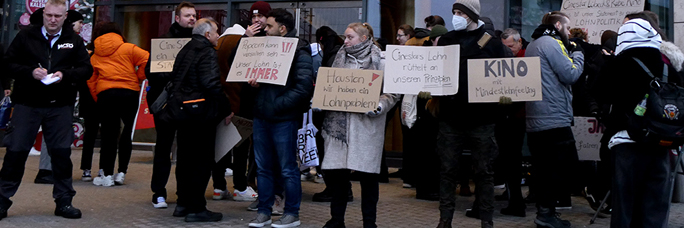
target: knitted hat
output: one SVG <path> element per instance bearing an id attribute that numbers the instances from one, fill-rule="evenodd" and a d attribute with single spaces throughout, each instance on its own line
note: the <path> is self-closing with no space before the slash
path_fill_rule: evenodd
<path id="1" fill-rule="evenodd" d="M 454 4 L 453 5 L 452 11 L 457 9 L 465 13 L 473 22 L 477 22 L 479 20 L 480 14 L 480 4 L 479 0 L 456 0 Z"/>
<path id="2" fill-rule="evenodd" d="M 68 10 L 67 13 L 67 17 L 65 21 L 65 24 L 71 24 L 75 22 L 80 20 L 84 20 L 84 18 L 80 12 L 73 10 Z"/>
<path id="3" fill-rule="evenodd" d="M 430 33 L 430 39 L 433 40 L 438 37 L 443 35 L 447 33 L 449 31 L 444 27 L 446 26 L 440 25 L 435 25 L 432 29 Z"/>
<path id="4" fill-rule="evenodd" d="M 615 53 L 617 56 L 623 51 L 632 48 L 643 47 L 647 47 L 659 49 L 662 42 L 662 39 L 660 35 L 651 25 L 648 21 L 639 18 L 630 20 L 625 23 L 619 28 L 617 42 L 617 47 Z"/>
<path id="5" fill-rule="evenodd" d="M 262 16 L 267 16 L 271 10 L 271 7 L 269 3 L 262 1 L 257 1 L 251 6 L 250 11 L 250 15 L 259 14 L 264 15 Z"/>

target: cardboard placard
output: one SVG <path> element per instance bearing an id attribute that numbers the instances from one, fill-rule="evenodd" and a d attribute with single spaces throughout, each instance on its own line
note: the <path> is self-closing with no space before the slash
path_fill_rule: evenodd
<path id="1" fill-rule="evenodd" d="M 607 30 L 611 30 L 617 32 L 619 28 L 623 23 L 625 16 L 630 13 L 639 12 L 644 10 L 646 0 L 622 0 L 600 1 L 576 0 L 563 0 L 561 11 L 570 17 L 570 23 L 567 25 L 571 28 L 581 28 L 589 34 L 589 43 L 600 44 L 602 33 Z"/>
<path id="2" fill-rule="evenodd" d="M 215 147 L 215 162 L 217 162 L 222 158 L 239 143 L 242 139 L 241 135 L 236 127 L 232 122 L 228 125 L 225 124 L 225 121 L 221 121 L 221 122 L 217 124 L 216 130 Z"/>
<path id="3" fill-rule="evenodd" d="M 456 45 L 435 47 L 424 47 L 410 46 L 388 45 L 386 53 L 385 74 L 384 86 L 383 90 L 387 93 L 408 94 L 416 95 L 420 92 L 425 91 L 429 92 L 433 95 L 453 95 L 457 93 L 459 84 L 458 78 L 460 53 L 460 46 Z"/>
<path id="4" fill-rule="evenodd" d="M 376 70 L 364 70 L 336 68 L 320 67 L 318 73 L 313 99 L 312 107 L 324 110 L 364 113 L 374 110 L 378 107 L 383 78 L 383 72 Z"/>
<path id="5" fill-rule="evenodd" d="M 239 133 L 242 138 L 237 144 L 236 146 L 240 146 L 243 142 L 251 136 L 253 132 L 253 121 L 239 116 L 235 116 L 232 118 L 232 122 L 236 127 Z"/>
<path id="6" fill-rule="evenodd" d="M 509 97 L 514 101 L 537 101 L 542 100 L 542 90 L 540 61 L 538 57 L 526 57 L 524 58 L 475 59 L 468 60 L 468 97 L 470 103 L 499 102 L 500 96 L 505 96 Z"/>
<path id="7" fill-rule="evenodd" d="M 574 116 L 574 126 L 571 127 L 575 138 L 576 144 L 579 160 L 583 160 L 598 161 L 600 160 L 599 152 L 600 152 L 601 143 L 600 141 L 603 136 L 603 133 L 605 128 L 602 123 L 593 117 L 586 117 Z"/>
<path id="8" fill-rule="evenodd" d="M 177 55 L 182 48 L 192 39 L 189 38 L 182 38 L 178 39 L 151 39 L 151 56 L 149 61 L 150 67 L 150 73 L 172 72 L 174 63 Z"/>
<path id="9" fill-rule="evenodd" d="M 240 42 L 226 82 L 246 82 L 256 77 L 257 82 L 281 85 L 285 85 L 286 83 L 299 40 L 298 38 L 288 38 L 282 37 L 269 36 L 265 37 L 259 37 L 243 38 Z"/>

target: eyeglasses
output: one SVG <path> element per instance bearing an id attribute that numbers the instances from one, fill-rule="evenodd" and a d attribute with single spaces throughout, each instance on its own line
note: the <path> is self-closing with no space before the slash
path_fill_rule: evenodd
<path id="1" fill-rule="evenodd" d="M 405 34 L 397 34 L 397 38 L 403 37 L 404 36 L 408 36 Z"/>

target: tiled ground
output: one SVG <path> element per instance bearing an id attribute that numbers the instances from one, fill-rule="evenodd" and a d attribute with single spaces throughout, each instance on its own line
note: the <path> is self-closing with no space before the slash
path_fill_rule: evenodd
<path id="1" fill-rule="evenodd" d="M 209 209 L 224 213 L 224 220 L 218 223 L 186 223 L 180 218 L 172 218 L 173 203 L 169 209 L 154 209 L 150 202 L 152 193 L 149 189 L 152 166 L 152 153 L 148 151 L 134 151 L 125 185 L 107 188 L 94 186 L 90 183 L 75 181 L 75 188 L 78 192 L 73 204 L 84 212 L 84 218 L 77 220 L 68 220 L 53 215 L 54 205 L 51 195 L 51 185 L 34 185 L 33 180 L 37 172 L 39 157 L 32 157 L 28 159 L 24 182 L 16 196 L 12 198 L 14 205 L 10 210 L 9 217 L 0 221 L 0 227 L 6 228 L 21 227 L 217 227 L 244 227 L 256 214 L 245 210 L 249 203 L 229 201 L 209 201 Z M 438 202 L 415 200 L 415 191 L 401 188 L 400 179 L 391 179 L 391 183 L 379 185 L 381 193 L 378 208 L 378 227 L 435 227 L 438 220 Z M 302 227 L 321 227 L 329 218 L 328 203 L 316 203 L 311 201 L 312 194 L 322 190 L 324 185 L 308 182 L 303 184 L 303 200 L 301 208 Z M 598 219 L 595 225 L 589 225 L 591 210 L 583 199 L 574 197 L 572 210 L 562 211 L 563 218 L 571 220 L 574 227 L 608 227 L 609 219 Z M 495 227 L 536 227 L 533 223 L 534 205 L 528 205 L 528 217 L 523 218 L 504 216 L 496 211 L 494 219 Z M 458 197 L 457 207 L 460 212 L 455 215 L 453 227 L 479 227 L 479 221 L 464 216 L 463 211 L 472 204 L 473 197 Z M 357 181 L 353 184 L 356 200 L 349 205 L 346 221 L 348 227 L 361 227 L 360 190 Z M 670 216 L 670 228 L 684 228 L 684 204 L 673 204 Z M 80 180 L 80 150 L 74 150 L 72 158 L 75 163 L 74 178 Z M 168 186 L 171 201 L 175 202 L 175 183 L 173 174 Z M 505 206 L 505 202 L 497 202 L 497 210 Z M 207 188 L 206 196 L 210 198 L 212 188 Z M 100 155 L 96 153 L 94 161 L 96 165 Z M 0 158 L 4 157 L 4 150 L 0 150 Z"/>

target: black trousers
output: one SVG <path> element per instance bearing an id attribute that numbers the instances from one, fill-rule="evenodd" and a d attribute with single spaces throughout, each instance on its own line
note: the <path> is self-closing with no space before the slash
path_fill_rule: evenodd
<path id="1" fill-rule="evenodd" d="M 495 136 L 499 147 L 499 155 L 495 164 L 495 174 L 500 175 L 506 184 L 509 197 L 509 206 L 520 207 L 524 207 L 524 203 L 521 190 L 522 168 L 522 149 L 524 141 L 526 124 L 524 118 L 510 118 L 497 122 L 495 129 Z"/>
<path id="2" fill-rule="evenodd" d="M 154 115 L 155 128 L 157 135 L 153 161 L 153 169 L 151 181 L 151 189 L 154 193 L 154 198 L 161 196 L 167 198 L 167 193 L 166 187 L 171 171 L 171 158 L 173 141 L 176 136 L 177 126 L 160 120 Z"/>
<path id="3" fill-rule="evenodd" d="M 51 161 L 54 179 L 53 196 L 58 207 L 72 204 L 71 200 L 76 193 L 72 185 L 72 173 L 73 165 L 70 158 L 71 152 L 71 147 L 74 137 L 72 125 L 73 107 L 67 106 L 44 108 L 39 108 L 16 104 L 14 108 L 13 115 L 4 140 L 4 144 L 7 148 L 0 174 L 0 200 L 5 200 L 15 195 L 19 187 L 24 173 L 26 161 L 39 129 L 42 125 L 43 132 L 48 148 L 48 152 L 51 156 Z"/>
<path id="4" fill-rule="evenodd" d="M 209 123 L 201 123 L 197 124 L 188 124 L 180 125 L 178 132 L 178 147 L 176 171 L 177 183 L 178 204 L 187 208 L 190 213 L 200 212 L 206 210 L 206 200 L 204 196 L 209 181 L 214 164 L 216 125 Z"/>
<path id="5" fill-rule="evenodd" d="M 670 202 L 673 188 L 674 168 L 677 161 L 677 155 L 673 151 L 638 143 L 626 143 L 617 145 L 612 148 L 612 157 L 615 162 L 615 173 L 611 193 L 613 210 L 611 214 L 611 227 L 619 228 L 626 227 L 667 227 Z"/>
<path id="6" fill-rule="evenodd" d="M 329 189 L 332 190 L 333 199 L 330 205 L 332 220 L 343 222 L 347 206 L 348 192 L 351 187 L 350 177 L 351 171 L 347 169 L 337 169 L 335 170 L 325 170 L 327 182 Z M 359 172 L 360 181 L 362 193 L 361 192 L 362 204 L 362 213 L 364 228 L 378 227 L 375 225 L 377 214 L 377 204 L 379 200 L 379 189 L 378 174 L 367 173 Z"/>
<path id="7" fill-rule="evenodd" d="M 249 151 L 252 150 L 251 145 L 251 137 L 244 141 L 241 145 L 234 148 L 220 160 L 214 167 L 212 174 L 213 185 L 214 189 L 227 190 L 227 183 L 224 175 L 226 168 L 230 167 L 233 171 L 233 179 L 234 189 L 241 191 L 245 191 L 247 187 L 247 166 Z"/>
<path id="8" fill-rule="evenodd" d="M 437 119 L 424 109 L 428 100 L 417 98 L 417 119 L 411 129 L 402 125 L 404 151 L 403 152 L 404 157 L 402 171 L 406 182 L 415 186 L 417 195 L 430 194 L 439 194 L 439 175 L 440 171 L 439 167 L 440 163 L 436 148 L 438 125 Z"/>
<path id="9" fill-rule="evenodd" d="M 537 206 L 555 210 L 556 202 L 561 192 L 566 192 L 570 187 L 568 180 L 570 180 L 567 170 L 571 170 L 578 161 L 578 157 L 573 133 L 570 127 L 563 127 L 537 132 L 532 132 L 528 133 L 528 144 L 533 161 L 534 181 L 534 191 L 537 197 Z"/>
<path id="10" fill-rule="evenodd" d="M 106 176 L 113 175 L 117 154 L 117 138 L 118 140 L 118 145 L 119 165 L 118 172 L 126 173 L 131 156 L 132 150 L 132 144 L 131 135 L 139 103 L 139 92 L 127 89 L 111 89 L 100 92 L 98 95 L 97 107 L 101 118 L 101 135 L 100 166 Z M 122 132 L 121 128 L 121 121 L 124 125 Z"/>
<path id="11" fill-rule="evenodd" d="M 98 132 L 100 128 L 100 119 L 99 115 L 92 114 L 84 118 L 84 124 L 85 129 L 83 141 L 82 156 L 80 168 L 82 170 L 90 170 L 92 167 L 92 162 L 94 150 L 94 147 Z"/>

